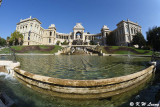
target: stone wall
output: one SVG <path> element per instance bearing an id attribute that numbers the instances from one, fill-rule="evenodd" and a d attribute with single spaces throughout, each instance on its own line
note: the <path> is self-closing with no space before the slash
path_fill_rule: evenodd
<path id="1" fill-rule="evenodd" d="M 73 98 L 83 98 L 81 97 L 90 98 L 95 98 L 99 97 L 97 96 L 98 94 L 100 98 L 101 97 L 105 96 L 104 95 L 108 96 L 112 96 L 126 91 L 130 89 L 130 88 L 134 88 L 134 86 L 136 86 L 140 83 L 145 80 L 152 75 L 152 73 L 154 70 L 154 65 L 153 65 L 143 70 L 136 73 L 124 76 L 111 78 L 106 79 L 92 80 L 80 80 L 62 79 L 49 77 L 38 75 L 33 74 L 25 71 L 18 68 L 15 68 L 15 76 L 19 79 L 28 84 L 29 87 L 33 87 L 32 86 L 35 88 L 44 89 L 50 91 L 54 93 L 64 93 L 64 95 L 61 95 L 58 97 L 62 97 L 65 95 L 67 97 L 71 96 Z M 56 95 L 58 94 L 53 94 Z"/>

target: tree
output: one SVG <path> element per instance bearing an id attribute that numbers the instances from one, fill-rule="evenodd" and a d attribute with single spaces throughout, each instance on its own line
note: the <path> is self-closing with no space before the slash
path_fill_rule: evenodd
<path id="1" fill-rule="evenodd" d="M 160 27 L 153 27 L 153 28 L 148 30 L 148 32 L 146 32 L 147 38 L 147 43 L 152 49 L 157 51 L 160 50 Z"/>
<path id="2" fill-rule="evenodd" d="M 0 46 L 5 46 L 6 44 L 6 40 L 0 37 Z"/>
<path id="3" fill-rule="evenodd" d="M 9 39 L 10 45 L 22 45 L 23 43 L 23 35 L 21 34 L 17 31 L 16 31 L 11 34 L 11 38 Z"/>
<path id="4" fill-rule="evenodd" d="M 141 47 L 146 45 L 146 39 L 145 41 L 144 37 L 141 32 L 137 32 L 136 35 L 133 36 L 133 39 L 131 43 L 133 44 L 131 45 L 138 45 L 139 47 L 137 48 L 143 48 Z"/>

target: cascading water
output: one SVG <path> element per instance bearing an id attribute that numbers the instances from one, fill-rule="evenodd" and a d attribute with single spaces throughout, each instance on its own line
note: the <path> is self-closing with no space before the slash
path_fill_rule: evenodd
<path id="1" fill-rule="evenodd" d="M 10 80 L 14 80 L 12 81 L 16 80 L 12 75 L 7 73 L 1 72 L 0 73 L 0 77 L 4 77 L 4 79 Z"/>

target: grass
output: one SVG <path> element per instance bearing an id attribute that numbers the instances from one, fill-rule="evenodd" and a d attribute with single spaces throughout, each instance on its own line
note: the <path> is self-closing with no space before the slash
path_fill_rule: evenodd
<path id="1" fill-rule="evenodd" d="M 40 45 L 39 47 L 42 49 L 44 49 L 49 48 L 45 45 Z"/>
<path id="2" fill-rule="evenodd" d="M 40 49 L 41 50 L 28 50 L 24 52 L 21 52 L 21 53 L 37 53 L 44 54 L 52 54 L 58 52 L 58 50 L 59 50 L 63 47 L 56 45 L 54 45 L 54 49 L 48 51 L 44 51 L 44 49 L 48 49 L 50 47 L 46 45 L 38 45 Z M 28 47 L 26 46 L 12 46 L 11 48 L 15 50 L 16 51 L 22 51 L 25 47 Z M 10 52 L 9 48 L 5 48 L 1 50 L 0 53 L 1 54 L 6 54 L 10 53 Z M 20 52 L 15 52 L 19 54 Z"/>
<path id="3" fill-rule="evenodd" d="M 120 47 L 118 46 L 111 46 L 112 49 L 118 49 Z"/>
<path id="4" fill-rule="evenodd" d="M 124 54 L 139 55 L 152 55 L 152 51 L 148 50 L 138 49 L 133 47 L 119 46 L 108 46 L 110 47 L 109 50 L 113 53 L 110 53 L 110 52 L 106 50 L 104 46 L 100 46 L 95 50 L 100 51 L 101 49 L 103 53 L 110 54 Z M 49 49 L 49 46 L 45 45 L 37 45 L 35 46 L 39 46 L 39 50 L 31 50 L 29 49 L 26 51 L 20 53 L 33 53 L 48 54 L 52 54 L 58 52 L 58 50 L 59 50 L 63 47 L 56 45 L 54 45 L 54 49 L 52 49 L 48 51 L 44 50 L 47 49 Z M 29 46 L 12 46 L 11 48 L 15 50 L 15 51 L 20 51 L 25 49 L 22 49 Z M 10 52 L 9 48 L 5 48 L 1 50 L 0 53 L 1 54 L 6 54 L 10 53 Z M 119 48 L 123 48 L 122 47 L 126 49 L 131 49 L 137 52 L 139 52 L 139 54 L 136 53 L 132 51 L 122 50 L 118 50 Z M 32 47 L 34 47 L 33 45 Z M 17 53 L 19 52 L 15 52 Z"/>
<path id="5" fill-rule="evenodd" d="M 1 50 L 0 53 L 1 54 L 9 54 L 10 52 L 9 48 L 5 48 Z"/>
<path id="6" fill-rule="evenodd" d="M 113 54 L 131 54 L 131 55 L 135 53 L 127 51 L 126 51 L 118 51 L 115 53 Z"/>
<path id="7" fill-rule="evenodd" d="M 12 49 L 18 50 L 22 50 L 25 46 L 11 46 Z"/>
<path id="8" fill-rule="evenodd" d="M 99 46 L 98 48 L 99 52 L 101 49 L 103 53 L 110 54 L 125 54 L 138 55 L 152 55 L 152 51 L 149 50 L 139 49 L 133 47 L 119 46 L 108 46 L 110 47 L 110 51 L 112 51 L 112 53 L 110 53 L 110 52 L 106 50 L 104 46 Z M 138 52 L 138 54 L 131 51 L 123 50 L 118 50 L 116 49 L 122 48 L 122 47 L 126 49 L 131 49 L 137 52 Z"/>

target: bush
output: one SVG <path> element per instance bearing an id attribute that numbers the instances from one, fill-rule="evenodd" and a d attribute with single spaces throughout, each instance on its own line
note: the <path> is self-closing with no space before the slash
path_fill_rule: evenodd
<path id="1" fill-rule="evenodd" d="M 92 40 L 90 41 L 90 45 L 97 45 L 97 43 Z"/>
<path id="2" fill-rule="evenodd" d="M 59 45 L 60 43 L 60 41 L 58 41 L 57 40 L 56 45 Z"/>
<path id="3" fill-rule="evenodd" d="M 150 47 L 148 46 L 144 46 L 143 49 L 146 50 L 150 50 Z"/>
<path id="4" fill-rule="evenodd" d="M 68 45 L 70 43 L 65 40 L 62 44 L 63 45 Z"/>

